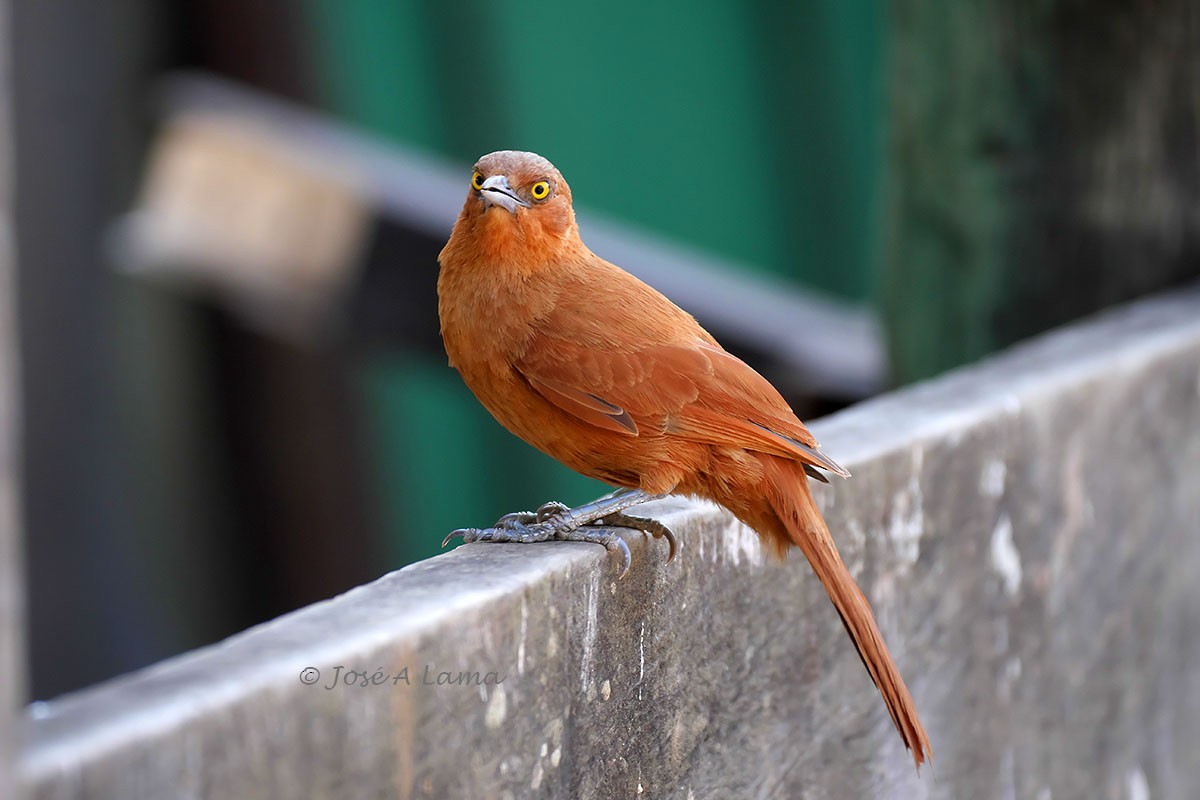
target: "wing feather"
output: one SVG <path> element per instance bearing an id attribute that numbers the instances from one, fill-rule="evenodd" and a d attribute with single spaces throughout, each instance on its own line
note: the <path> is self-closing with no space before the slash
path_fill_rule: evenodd
<path id="1" fill-rule="evenodd" d="M 638 427 L 629 414 L 621 407 L 594 395 L 550 378 L 526 374 L 525 378 L 536 391 L 556 406 L 582 420 L 598 427 L 633 436 L 638 436 Z"/>
<path id="2" fill-rule="evenodd" d="M 773 454 L 846 476 L 850 473 L 820 451 L 818 443 L 771 384 L 741 360 L 708 341 L 698 339 L 672 344 L 657 344 L 637 349 L 621 349 L 617 343 L 610 349 L 537 332 L 514 367 L 537 392 L 554 405 L 593 426 L 627 435 L 671 435 L 691 440 Z"/>

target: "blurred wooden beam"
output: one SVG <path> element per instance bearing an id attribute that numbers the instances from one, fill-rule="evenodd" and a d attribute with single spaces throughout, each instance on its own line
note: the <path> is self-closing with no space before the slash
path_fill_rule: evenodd
<path id="1" fill-rule="evenodd" d="M 13 143 L 10 62 L 11 32 L 8 3 L 0 3 L 0 797 L 18 799 L 24 796 L 17 779 L 17 761 L 23 737 L 19 735 L 27 699 L 25 635 L 25 568 L 19 520 L 18 350 L 15 311 L 15 256 L 13 236 Z"/>
<path id="2" fill-rule="evenodd" d="M 465 165 L 453 165 L 391 145 L 383 145 L 320 116 L 272 98 L 208 78 L 189 75 L 166 85 L 164 127 L 150 164 L 141 202 L 117 235 L 118 262 L 155 279 L 180 281 L 215 295 L 260 326 L 283 336 L 418 348 L 440 354 L 435 295 L 436 257 L 463 202 Z M 641 230 L 598 217 L 584 209 L 578 212 L 585 239 L 595 251 L 640 275 L 694 314 L 732 349 L 751 354 L 784 390 L 852 400 L 880 390 L 885 373 L 878 330 L 871 313 L 761 276 Z"/>

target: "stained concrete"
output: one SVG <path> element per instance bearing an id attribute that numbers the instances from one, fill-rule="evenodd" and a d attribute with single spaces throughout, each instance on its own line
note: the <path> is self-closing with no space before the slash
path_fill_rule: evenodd
<path id="1" fill-rule="evenodd" d="M 812 426 L 825 448 L 856 474 L 818 492 L 846 560 L 871 600 L 933 741 L 934 765 L 917 775 L 823 591 L 800 556 L 779 564 L 767 558 L 753 535 L 715 507 L 671 499 L 653 511 L 678 532 L 684 549 L 667 565 L 664 545 L 632 537 L 634 569 L 620 581 L 616 559 L 587 544 L 470 545 L 154 668 L 31 709 L 26 775 L 36 798 L 218 797 L 649 798 L 817 797 L 948 798 L 1194 797 L 1200 782 L 1200 534 L 1200 292 L 1194 289 L 1124 308 L 1041 338 L 974 367 L 858 406 Z"/>

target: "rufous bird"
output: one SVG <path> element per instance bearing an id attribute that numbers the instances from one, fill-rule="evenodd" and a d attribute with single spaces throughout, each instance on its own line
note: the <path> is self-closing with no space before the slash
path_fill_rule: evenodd
<path id="1" fill-rule="evenodd" d="M 726 350 L 688 314 L 647 284 L 591 252 L 579 237 L 568 183 L 549 161 L 531 152 L 499 151 L 482 157 L 474 167 L 467 199 L 439 259 L 438 296 L 442 338 L 450 361 L 479 400 L 506 429 L 580 473 L 619 487 L 618 492 L 576 509 L 549 502 L 535 513 L 507 514 L 493 528 L 456 530 L 465 541 L 524 542 L 555 540 L 593 541 L 630 555 L 614 527 L 636 528 L 669 540 L 673 556 L 676 540 L 660 522 L 624 514 L 627 508 L 669 493 L 713 499 L 749 526 L 780 558 L 794 545 L 803 552 L 829 595 L 918 768 L 932 751 L 909 692 L 892 659 L 868 603 L 845 566 L 809 488 L 808 476 L 824 480 L 821 469 L 846 478 L 850 473 L 822 452 L 817 442 L 771 383 Z"/>

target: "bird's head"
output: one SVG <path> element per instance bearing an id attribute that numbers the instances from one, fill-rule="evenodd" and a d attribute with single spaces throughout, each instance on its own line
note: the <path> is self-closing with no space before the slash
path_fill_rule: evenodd
<path id="1" fill-rule="evenodd" d="M 481 157 L 472 170 L 467 198 L 447 248 L 470 245 L 476 254 L 499 260 L 554 258 L 565 248 L 575 247 L 579 241 L 573 213 L 570 188 L 558 170 L 548 160 L 534 153 L 515 151 L 497 151 Z"/>

